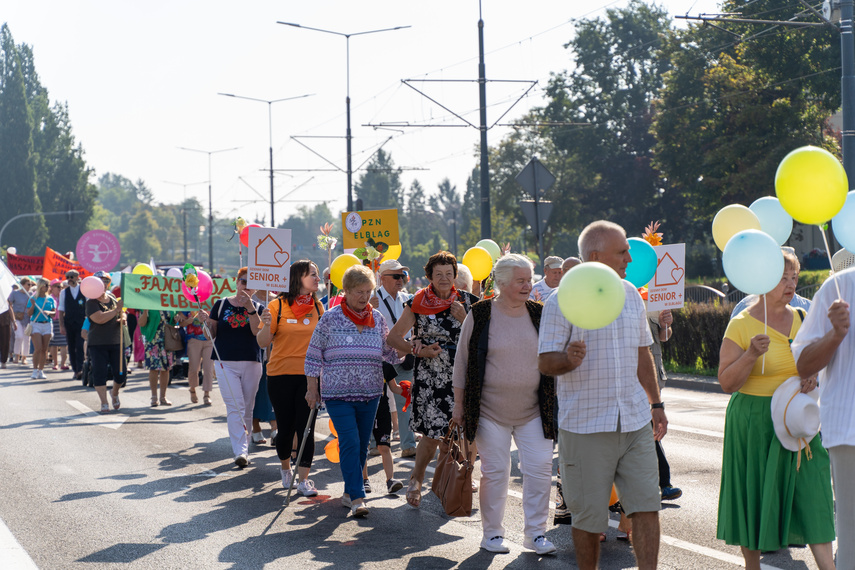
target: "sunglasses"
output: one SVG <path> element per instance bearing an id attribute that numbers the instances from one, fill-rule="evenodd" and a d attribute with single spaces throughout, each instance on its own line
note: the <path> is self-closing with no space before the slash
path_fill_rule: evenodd
<path id="1" fill-rule="evenodd" d="M 241 284 L 247 285 L 247 279 L 244 279 L 242 278 L 237 280 L 238 283 L 243 283 Z"/>
<path id="2" fill-rule="evenodd" d="M 385 277 L 390 277 L 396 280 L 400 280 L 405 278 L 405 275 L 401 274 L 386 274 Z"/>

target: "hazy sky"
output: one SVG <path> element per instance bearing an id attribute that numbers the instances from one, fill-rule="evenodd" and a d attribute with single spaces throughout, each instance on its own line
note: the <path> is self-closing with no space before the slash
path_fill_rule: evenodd
<path id="1" fill-rule="evenodd" d="M 182 184 L 200 183 L 185 188 L 207 207 L 208 157 L 179 147 L 207 150 L 240 149 L 212 155 L 213 205 L 219 215 L 270 218 L 268 104 L 219 96 L 220 91 L 264 100 L 315 95 L 277 103 L 272 106 L 274 169 L 319 169 L 315 172 L 277 172 L 275 184 L 277 224 L 302 201 L 327 200 L 334 212 L 346 206 L 345 147 L 346 43 L 343 37 L 276 24 L 279 20 L 346 33 L 403 26 L 412 28 L 354 37 L 350 39 L 350 90 L 352 111 L 354 171 L 383 143 L 403 172 L 406 187 L 417 177 L 430 194 L 446 176 L 462 192 L 471 169 L 477 164 L 478 131 L 473 127 L 374 129 L 367 124 L 451 125 L 464 123 L 403 83 L 401 79 L 476 79 L 478 3 L 473 0 L 436 0 L 432 2 L 335 0 L 230 2 L 223 0 L 120 2 L 104 0 L 5 1 L 0 20 L 9 24 L 15 41 L 33 46 L 37 70 L 53 101 L 67 101 L 76 138 L 84 147 L 86 160 L 99 175 L 110 172 L 145 181 L 160 202 L 177 204 L 182 198 Z M 551 72 L 567 69 L 570 55 L 562 46 L 571 36 L 574 20 L 602 16 L 607 8 L 625 5 L 627 1 L 589 0 L 485 0 L 483 9 L 487 79 L 538 81 L 538 85 L 501 120 L 508 123 L 539 103 Z M 451 110 L 478 125 L 478 90 L 476 82 L 412 83 Z M 528 87 L 527 83 L 488 83 L 488 124 L 493 124 Z M 662 3 L 673 14 L 715 12 L 717 0 L 668 0 Z M 495 145 L 507 130 L 494 126 L 487 137 Z M 342 171 L 323 172 L 334 167 L 290 137 L 299 139 Z"/>

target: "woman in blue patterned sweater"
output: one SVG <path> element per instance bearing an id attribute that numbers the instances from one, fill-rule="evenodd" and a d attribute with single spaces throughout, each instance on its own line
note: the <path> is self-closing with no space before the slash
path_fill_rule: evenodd
<path id="1" fill-rule="evenodd" d="M 312 336 L 306 356 L 305 368 L 308 384 L 306 400 L 311 409 L 323 401 L 338 434 L 340 453 L 340 466 L 345 485 L 342 505 L 350 508 L 353 517 L 364 517 L 369 513 L 364 504 L 364 493 L 362 470 L 367 458 L 368 444 L 384 383 L 382 362 L 397 363 L 400 359 L 396 351 L 385 343 L 389 328 L 382 314 L 368 303 L 376 288 L 373 271 L 363 266 L 353 266 L 345 272 L 343 278 L 344 302 L 323 314 Z M 323 379 L 319 389 L 319 379 L 322 375 Z"/>

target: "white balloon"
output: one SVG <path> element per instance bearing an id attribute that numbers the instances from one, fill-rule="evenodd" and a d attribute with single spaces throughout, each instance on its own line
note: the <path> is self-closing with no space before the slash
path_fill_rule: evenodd
<path id="1" fill-rule="evenodd" d="M 17 249 L 13 246 L 7 248 L 7 253 L 10 254 L 14 255 L 17 253 Z"/>
<path id="2" fill-rule="evenodd" d="M 178 278 L 183 278 L 183 274 L 181 269 L 176 267 L 172 267 L 167 271 L 166 275 L 167 277 Z"/>
<path id="3" fill-rule="evenodd" d="M 768 196 L 757 199 L 748 208 L 755 213 L 760 221 L 762 231 L 770 235 L 779 245 L 783 245 L 789 238 L 792 232 L 793 224 L 793 219 L 784 209 L 779 200 L 775 197 Z"/>

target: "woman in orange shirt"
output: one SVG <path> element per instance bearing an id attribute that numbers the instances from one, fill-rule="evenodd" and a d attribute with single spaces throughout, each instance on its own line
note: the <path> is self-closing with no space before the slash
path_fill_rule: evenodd
<path id="1" fill-rule="evenodd" d="M 281 463 L 282 486 L 287 490 L 291 485 L 291 447 L 296 433 L 298 450 L 301 445 L 304 430 L 309 421 L 310 409 L 306 401 L 307 381 L 304 371 L 305 359 L 308 346 L 323 309 L 316 297 L 320 281 L 318 267 L 311 261 L 301 260 L 291 264 L 288 291 L 280 293 L 276 299 L 272 300 L 262 314 L 262 328 L 256 337 L 260 347 L 265 348 L 273 342 L 267 367 L 269 396 L 274 409 L 279 431 L 276 443 L 277 454 Z M 297 492 L 306 497 L 318 495 L 313 483 L 308 478 L 314 454 L 314 425 L 313 421 L 302 456 L 298 458 L 298 478 Z"/>

